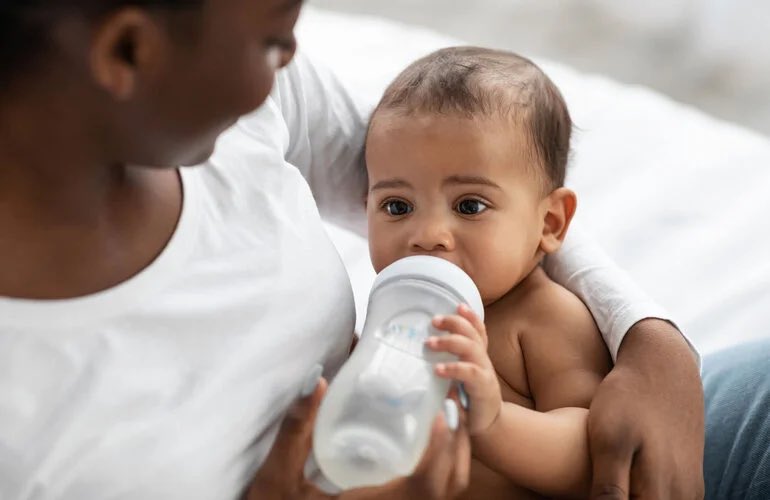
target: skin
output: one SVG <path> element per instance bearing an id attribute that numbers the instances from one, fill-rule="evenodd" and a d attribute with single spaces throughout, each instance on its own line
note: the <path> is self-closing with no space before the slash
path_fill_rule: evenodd
<path id="1" fill-rule="evenodd" d="M 41 58 L 0 93 L 0 262 L 13 262 L 0 272 L 0 295 L 19 298 L 54 299 L 77 297 L 109 288 L 140 272 L 162 251 L 172 234 L 181 210 L 182 189 L 174 166 L 198 163 L 210 154 L 215 137 L 240 115 L 254 109 L 266 97 L 275 69 L 288 62 L 293 52 L 291 31 L 299 7 L 296 2 L 279 0 L 207 0 L 202 11 L 175 15 L 135 8 L 120 9 L 94 23 L 74 16 L 58 20 L 53 35 L 57 52 Z M 626 498 L 628 492 L 683 491 L 674 498 L 702 498 L 703 399 L 697 367 L 679 333 L 669 324 L 648 320 L 634 326 L 621 347 L 617 367 L 601 385 L 592 404 L 590 431 L 596 498 Z M 307 437 L 319 394 L 301 400 L 283 428 L 273 452 L 255 479 L 252 494 L 261 498 L 317 498 L 320 494 L 302 480 L 299 465 L 308 454 Z M 432 447 L 415 475 L 387 486 L 403 498 L 444 498 L 453 496 L 468 483 L 464 464 L 468 440 L 463 427 L 451 434 L 439 420 Z M 380 493 L 367 491 L 358 498 L 371 498 Z M 158 168 L 137 168 L 128 165 L 151 165 Z"/>
<path id="2" fill-rule="evenodd" d="M 454 316 L 434 318 L 434 326 L 451 334 L 427 339 L 428 348 L 457 355 L 459 362 L 436 365 L 438 376 L 461 381 L 470 396 L 468 420 L 475 458 L 467 498 L 530 498 L 527 488 L 549 496 L 587 495 L 591 472 L 588 447 L 587 410 L 596 389 L 610 367 L 609 355 L 589 311 L 575 296 L 549 279 L 539 265 L 543 257 L 559 248 L 576 208 L 575 193 L 563 187 L 548 191 L 539 165 L 534 162 L 524 126 L 496 117 L 469 117 L 431 113 L 409 113 L 385 109 L 374 116 L 367 141 L 367 162 L 370 186 L 367 202 L 370 253 L 377 272 L 397 259 L 413 255 L 432 255 L 451 261 L 466 271 L 476 283 L 485 306 L 486 326 L 465 306 Z"/>
<path id="3" fill-rule="evenodd" d="M 698 367 L 692 352 L 679 332 L 668 322 L 655 319 L 639 321 L 631 328 L 621 344 L 615 366 L 600 386 L 591 404 L 589 418 L 589 435 L 593 468 L 591 499 L 610 500 L 631 498 L 650 499 L 702 499 L 705 495 L 703 476 L 704 430 L 704 395 Z"/>

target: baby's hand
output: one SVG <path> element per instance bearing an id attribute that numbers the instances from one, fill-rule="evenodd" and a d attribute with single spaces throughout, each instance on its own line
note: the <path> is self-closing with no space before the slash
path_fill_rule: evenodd
<path id="1" fill-rule="evenodd" d="M 501 392 L 496 373 L 487 352 L 488 341 L 485 326 L 468 306 L 460 305 L 457 315 L 441 316 L 434 317 L 432 324 L 436 328 L 450 333 L 446 335 L 433 336 L 426 340 L 426 344 L 432 351 L 452 353 L 460 359 L 456 362 L 437 364 L 434 368 L 436 374 L 442 378 L 453 379 L 463 383 L 470 400 L 470 407 L 468 413 L 468 428 L 471 436 L 486 430 L 498 417 L 502 404 Z"/>

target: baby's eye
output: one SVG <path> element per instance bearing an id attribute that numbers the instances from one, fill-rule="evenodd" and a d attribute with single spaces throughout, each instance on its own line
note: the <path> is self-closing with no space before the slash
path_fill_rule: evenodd
<path id="1" fill-rule="evenodd" d="M 461 201 L 457 204 L 456 209 L 460 214 L 465 215 L 475 215 L 479 214 L 487 209 L 488 207 L 485 203 L 481 201 L 476 199 L 469 198 Z"/>
<path id="2" fill-rule="evenodd" d="M 383 208 L 389 216 L 401 216 L 409 214 L 413 211 L 413 207 L 408 203 L 402 200 L 397 200 L 389 200 L 383 203 Z"/>

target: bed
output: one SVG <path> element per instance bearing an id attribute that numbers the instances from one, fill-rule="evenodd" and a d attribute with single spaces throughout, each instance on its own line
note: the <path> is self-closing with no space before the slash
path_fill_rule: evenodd
<path id="1" fill-rule="evenodd" d="M 703 354 L 743 341 L 770 336 L 770 140 L 762 135 L 715 119 L 642 87 L 621 84 L 601 76 L 584 74 L 554 62 L 535 59 L 563 91 L 577 128 L 567 185 L 575 189 L 579 197 L 578 221 L 618 264 L 666 308 Z M 334 13 L 307 7 L 298 26 L 298 39 L 305 52 L 330 66 L 364 102 L 376 102 L 390 79 L 411 60 L 442 46 L 461 44 L 458 40 L 424 29 L 371 17 Z M 360 322 L 373 275 L 364 240 L 330 225 L 329 230 L 348 268 L 354 290 Z"/>

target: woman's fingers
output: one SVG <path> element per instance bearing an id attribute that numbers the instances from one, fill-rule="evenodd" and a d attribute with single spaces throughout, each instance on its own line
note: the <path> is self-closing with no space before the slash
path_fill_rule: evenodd
<path id="1" fill-rule="evenodd" d="M 453 400 L 446 399 L 444 412 L 434 421 L 428 446 L 420 462 L 412 475 L 407 479 L 413 492 L 426 499 L 452 498 L 467 486 L 469 476 L 470 450 L 469 438 L 464 423 L 464 418 Z"/>
<path id="2" fill-rule="evenodd" d="M 442 414 L 434 420 L 428 445 L 420 461 L 410 479 L 416 489 L 425 491 L 429 497 L 440 497 L 445 488 L 450 476 L 452 466 L 450 456 L 452 433 L 448 425 L 446 416 Z"/>
<path id="3" fill-rule="evenodd" d="M 450 480 L 450 486 L 449 497 L 454 498 L 467 489 L 470 479 L 471 457 L 471 445 L 467 423 L 467 413 L 462 410 L 459 413 L 459 426 L 454 437 L 454 466 Z"/>
<path id="4" fill-rule="evenodd" d="M 252 491 L 276 491 L 283 492 L 293 490 L 304 484 L 304 466 L 311 449 L 313 427 L 320 402 L 324 395 L 327 387 L 326 381 L 320 377 L 320 372 L 313 371 L 308 378 L 315 378 L 315 383 L 309 379 L 302 391 L 308 395 L 294 403 L 285 416 L 273 445 L 266 459 L 258 472 L 252 485 Z"/>

